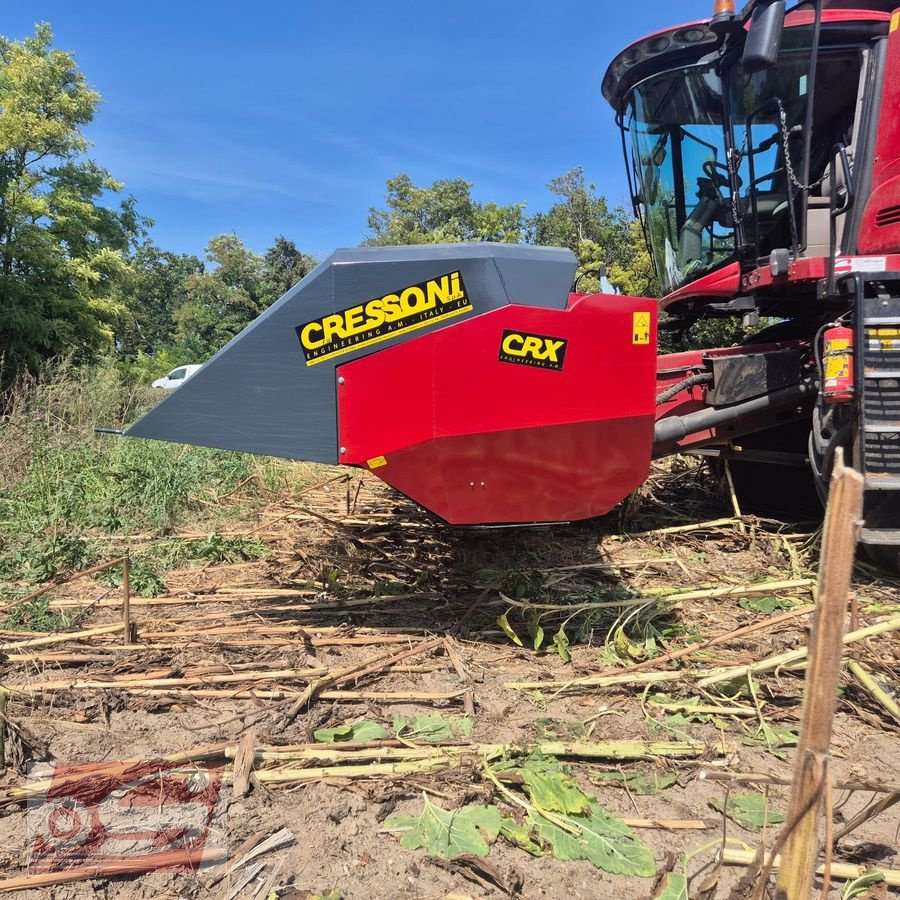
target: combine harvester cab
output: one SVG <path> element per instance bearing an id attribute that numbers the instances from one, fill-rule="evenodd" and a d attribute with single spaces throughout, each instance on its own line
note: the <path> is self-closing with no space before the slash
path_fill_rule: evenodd
<path id="1" fill-rule="evenodd" d="M 344 250 L 334 253 L 204 365 L 194 377 L 127 430 L 126 435 L 365 468 L 452 524 L 559 522 L 603 515 L 647 478 L 653 448 L 656 388 L 656 300 L 570 293 L 576 260 L 568 250 L 481 243 Z"/>

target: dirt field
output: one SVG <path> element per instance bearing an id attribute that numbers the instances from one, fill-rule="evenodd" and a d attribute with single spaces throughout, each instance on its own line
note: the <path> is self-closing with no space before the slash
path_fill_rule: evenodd
<path id="1" fill-rule="evenodd" d="M 158 871 L 24 891 L 18 896 L 89 897 L 405 897 L 648 898 L 660 891 L 667 869 L 690 874 L 690 897 L 749 897 L 744 866 L 718 865 L 719 851 L 772 847 L 787 801 L 802 689 L 802 672 L 783 667 L 750 675 L 724 671 L 805 647 L 815 578 L 816 525 L 731 518 L 732 508 L 695 463 L 677 463 L 653 477 L 640 497 L 604 519 L 567 527 L 512 530 L 454 530 L 436 523 L 372 479 L 322 473 L 323 482 L 293 504 L 242 489 L 258 506 L 234 529 L 262 540 L 272 552 L 266 558 L 169 572 L 162 596 L 131 599 L 137 641 L 124 647 L 121 629 L 66 639 L 26 632 L 0 631 L 0 682 L 8 688 L 7 774 L 0 784 L 0 872 L 23 875 L 39 814 L 21 804 L 26 766 L 39 762 L 151 760 L 176 754 L 226 773 L 208 846 L 223 847 L 232 864 L 259 855 L 233 870 Z M 554 784 L 593 798 L 653 853 L 649 877 L 612 873 L 532 837 L 532 856 L 505 834 L 492 838 L 489 856 L 446 859 L 402 847 L 398 817 L 419 815 L 426 801 L 447 810 L 492 805 L 520 826 L 536 803 L 528 770 L 514 766 L 538 746 L 574 777 L 548 776 Z M 834 834 L 873 801 L 900 789 L 900 727 L 849 672 L 844 674 L 832 752 Z M 834 861 L 900 870 L 898 806 L 892 806 L 839 839 Z M 121 591 L 84 578 L 53 589 L 51 608 L 85 609 L 70 631 L 121 623 Z M 900 616 L 900 584 L 860 565 L 855 580 L 859 629 Z M 892 630 L 848 649 L 891 691 L 896 691 L 900 643 Z M 765 828 L 741 827 L 735 799 L 761 807 Z M 329 735 L 321 731 L 364 721 L 380 728 Z M 294 836 L 272 850 L 258 845 L 284 827 Z M 883 883 L 853 896 L 887 897 Z M 829 896 L 840 897 L 845 882 L 836 878 Z"/>

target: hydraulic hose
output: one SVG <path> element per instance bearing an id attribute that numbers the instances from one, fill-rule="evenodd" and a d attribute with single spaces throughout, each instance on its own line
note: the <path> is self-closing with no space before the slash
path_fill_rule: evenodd
<path id="1" fill-rule="evenodd" d="M 814 381 L 804 381 L 795 385 L 740 403 L 722 409 L 707 409 L 681 416 L 670 416 L 659 420 L 656 424 L 654 434 L 654 451 L 663 450 L 690 434 L 726 424 L 751 414 L 791 404 L 816 395 L 817 387 Z"/>
<path id="2" fill-rule="evenodd" d="M 671 386 L 656 397 L 656 406 L 662 405 L 675 397 L 682 391 L 697 385 L 710 383 L 713 379 L 713 372 L 703 372 L 691 376 Z"/>

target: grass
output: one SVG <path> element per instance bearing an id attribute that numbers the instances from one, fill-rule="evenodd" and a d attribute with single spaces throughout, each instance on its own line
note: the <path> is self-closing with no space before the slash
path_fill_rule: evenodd
<path id="1" fill-rule="evenodd" d="M 223 523 L 247 510 L 252 501 L 239 501 L 227 496 L 249 478 L 269 492 L 288 494 L 307 483 L 312 468 L 232 452 L 94 434 L 95 426 L 123 428 L 161 398 L 160 392 L 129 382 L 113 360 L 84 368 L 65 363 L 50 365 L 39 377 L 22 376 L 0 400 L 0 569 L 0 605 L 25 595 L 36 586 L 121 555 L 122 543 L 112 544 L 113 537 L 138 534 L 161 538 L 133 556 L 132 579 L 135 592 L 150 597 L 164 588 L 161 575 L 166 569 L 197 561 L 236 561 L 258 558 L 266 553 L 260 541 L 218 534 Z M 42 604 L 27 604 L 5 626 L 42 628 L 54 622 L 54 615 Z M 167 541 L 164 537 L 188 522 L 193 530 L 208 531 L 206 539 Z M 114 571 L 98 576 L 112 585 L 121 574 Z"/>

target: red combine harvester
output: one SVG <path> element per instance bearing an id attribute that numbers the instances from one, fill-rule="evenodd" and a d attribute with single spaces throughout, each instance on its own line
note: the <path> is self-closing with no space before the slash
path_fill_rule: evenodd
<path id="1" fill-rule="evenodd" d="M 130 435 L 364 467 L 452 524 L 561 522 L 604 514 L 641 484 L 653 458 L 691 450 L 730 460 L 737 484 L 758 499 L 808 482 L 824 498 L 837 447 L 866 477 L 864 544 L 893 565 L 900 550 L 900 12 L 877 0 L 822 0 L 788 5 L 782 0 L 754 0 L 738 13 L 730 0 L 717 0 L 713 19 L 660 31 L 628 47 L 610 65 L 602 86 L 620 125 L 634 199 L 665 295 L 661 300 L 576 292 L 574 256 L 566 250 L 486 244 L 357 249 L 336 252 L 207 363 L 192 379 L 128 430 Z M 657 309 L 666 315 L 659 328 L 683 330 L 702 318 L 740 317 L 747 326 L 768 318 L 769 324 L 741 346 L 656 356 Z"/>

